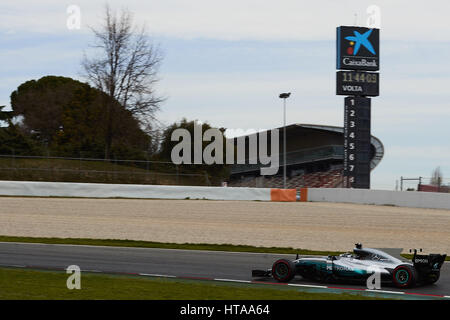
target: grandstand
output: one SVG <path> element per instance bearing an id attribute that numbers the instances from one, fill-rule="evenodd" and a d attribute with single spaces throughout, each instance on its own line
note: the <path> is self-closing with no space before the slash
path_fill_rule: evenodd
<path id="1" fill-rule="evenodd" d="M 322 188 L 332 188 L 343 187 L 343 156 L 344 152 L 343 143 L 343 127 L 306 124 L 293 124 L 286 127 L 286 156 L 287 188 L 311 187 Z M 277 174 L 272 176 L 260 176 L 261 164 L 248 164 L 248 154 L 249 136 L 245 136 L 246 156 L 246 164 L 236 164 L 232 166 L 228 185 L 232 187 L 252 187 L 283 188 L 283 127 L 277 128 L 280 134 L 279 138 L 280 152 L 279 160 L 280 168 Z M 378 165 L 384 154 L 384 148 L 382 142 L 377 138 L 371 135 L 371 149 L 370 154 L 372 171 Z M 238 138 L 234 138 L 235 146 Z"/>

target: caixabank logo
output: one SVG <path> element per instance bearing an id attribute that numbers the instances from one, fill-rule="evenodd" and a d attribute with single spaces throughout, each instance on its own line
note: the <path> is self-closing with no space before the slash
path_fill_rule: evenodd
<path id="1" fill-rule="evenodd" d="M 337 69 L 350 70 L 356 70 L 379 71 L 379 29 L 373 29 L 361 27 L 341 26 L 337 28 Z"/>

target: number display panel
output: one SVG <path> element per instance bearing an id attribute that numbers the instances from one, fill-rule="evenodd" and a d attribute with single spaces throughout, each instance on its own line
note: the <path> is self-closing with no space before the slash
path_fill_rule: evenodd
<path id="1" fill-rule="evenodd" d="M 340 95 L 369 96 L 379 96 L 379 73 L 368 72 L 360 71 L 338 71 L 336 74 L 336 94 Z"/>
<path id="2" fill-rule="evenodd" d="M 370 98 L 354 97 L 345 97 L 344 120 L 344 175 L 353 188 L 370 188 L 370 115 Z"/>

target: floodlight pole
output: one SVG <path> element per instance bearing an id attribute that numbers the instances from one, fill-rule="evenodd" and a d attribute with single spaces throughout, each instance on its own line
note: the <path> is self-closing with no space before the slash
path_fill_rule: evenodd
<path id="1" fill-rule="evenodd" d="M 283 100 L 283 161 L 284 165 L 283 174 L 283 186 L 285 190 L 287 188 L 286 175 L 286 100 L 290 95 L 292 93 L 288 92 L 290 93 L 282 93 L 278 96 Z"/>
<path id="2" fill-rule="evenodd" d="M 284 139 L 283 144 L 284 156 L 283 154 L 284 162 L 283 181 L 284 189 L 286 189 L 286 98 L 284 98 L 284 116 L 283 135 Z"/>

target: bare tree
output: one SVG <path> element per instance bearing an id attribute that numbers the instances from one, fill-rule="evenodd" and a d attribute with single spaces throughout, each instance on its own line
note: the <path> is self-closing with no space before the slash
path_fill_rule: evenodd
<path id="1" fill-rule="evenodd" d="M 441 170 L 439 166 L 433 170 L 431 179 L 430 180 L 430 184 L 433 185 L 440 187 L 442 183 L 443 177 L 442 171 Z"/>
<path id="2" fill-rule="evenodd" d="M 108 98 L 104 100 L 105 108 L 106 133 L 105 158 L 109 158 L 113 134 L 111 124 L 115 119 L 114 105 L 118 103 L 123 107 L 130 111 L 133 115 L 144 127 L 155 120 L 155 114 L 164 98 L 156 95 L 154 88 L 158 80 L 157 74 L 162 59 L 162 55 L 158 47 L 152 44 L 144 26 L 139 29 L 133 25 L 133 16 L 128 10 L 123 10 L 118 14 L 111 11 L 110 7 L 106 4 L 104 22 L 100 29 L 91 28 L 95 37 L 95 43 L 91 46 L 96 49 L 97 55 L 92 58 L 88 58 L 85 53 L 82 63 L 84 74 L 89 83 L 106 94 Z"/>

